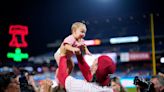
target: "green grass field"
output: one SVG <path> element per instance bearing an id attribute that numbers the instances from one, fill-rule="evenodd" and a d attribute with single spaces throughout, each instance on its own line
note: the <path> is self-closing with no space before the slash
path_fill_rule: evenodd
<path id="1" fill-rule="evenodd" d="M 127 90 L 127 92 L 136 92 L 136 88 L 126 88 Z"/>

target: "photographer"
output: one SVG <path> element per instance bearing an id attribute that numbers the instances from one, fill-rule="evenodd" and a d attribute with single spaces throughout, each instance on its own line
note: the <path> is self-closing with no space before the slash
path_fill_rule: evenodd
<path id="1" fill-rule="evenodd" d="M 20 92 L 20 89 L 19 84 L 16 78 L 17 76 L 12 72 L 8 72 L 10 73 L 1 74 L 0 77 L 0 92 Z"/>
<path id="2" fill-rule="evenodd" d="M 158 73 L 158 75 L 152 77 L 150 81 L 154 84 L 155 92 L 164 92 L 164 77 L 161 75 L 159 75 L 163 73 Z"/>
<path id="3" fill-rule="evenodd" d="M 137 92 L 164 92 L 164 77 L 159 74 L 155 76 L 151 76 L 153 77 L 149 80 L 151 81 L 147 81 L 144 79 L 142 79 L 137 76 L 136 76 L 134 80 L 134 84 L 135 84 L 137 88 Z"/>
<path id="4" fill-rule="evenodd" d="M 21 92 L 37 92 L 37 88 L 33 79 L 33 76 L 31 76 L 35 74 L 30 73 L 27 71 L 23 69 L 19 71 L 21 71 L 21 73 L 19 79 L 20 86 Z"/>

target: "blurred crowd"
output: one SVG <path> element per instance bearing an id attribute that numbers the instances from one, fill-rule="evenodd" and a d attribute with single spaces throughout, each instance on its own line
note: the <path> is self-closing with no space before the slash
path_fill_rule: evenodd
<path id="1" fill-rule="evenodd" d="M 12 68 L 2 67 L 6 69 L 6 71 L 0 72 L 0 92 L 65 92 L 65 90 L 63 90 L 58 86 L 57 81 L 55 78 L 55 74 L 56 68 L 50 70 L 49 67 L 45 66 L 42 66 L 42 73 L 34 72 L 34 69 L 33 71 L 29 71 L 23 67 L 17 67 L 13 66 Z M 164 92 L 164 74 L 160 72 L 156 75 L 151 77 L 149 80 L 139 78 L 142 77 L 144 77 L 139 75 L 138 78 L 139 79 L 134 80 L 134 84 L 136 85 L 136 92 Z M 118 76 L 111 77 L 111 86 L 115 91 L 113 92 L 128 92 L 125 87 L 122 86 L 120 79 L 121 76 L 119 76 L 117 71 L 116 70 L 116 74 L 114 74 Z M 81 72 L 76 69 L 76 66 L 75 69 L 72 75 L 73 76 L 76 78 L 83 79 Z M 130 74 L 130 71 L 127 72 Z"/>

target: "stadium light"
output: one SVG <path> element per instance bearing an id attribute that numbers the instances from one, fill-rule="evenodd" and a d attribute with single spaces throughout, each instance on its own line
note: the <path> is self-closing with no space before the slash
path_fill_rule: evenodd
<path id="1" fill-rule="evenodd" d="M 128 37 L 120 37 L 112 38 L 109 40 L 111 44 L 115 44 L 124 43 L 137 42 L 139 41 L 139 37 L 137 36 L 130 36 Z"/>
<path id="2" fill-rule="evenodd" d="M 161 63 L 164 63 L 164 57 L 161 57 L 160 60 Z"/>
<path id="3" fill-rule="evenodd" d="M 100 45 L 101 44 L 101 40 L 97 39 L 93 39 L 95 40 L 85 40 L 85 42 L 84 42 L 87 46 L 91 46 Z"/>

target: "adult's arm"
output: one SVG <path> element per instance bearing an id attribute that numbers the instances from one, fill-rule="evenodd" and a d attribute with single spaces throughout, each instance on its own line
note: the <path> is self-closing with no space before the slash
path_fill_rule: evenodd
<path id="1" fill-rule="evenodd" d="M 64 87 L 65 87 L 65 81 L 68 76 L 67 67 L 67 60 L 66 56 L 61 56 L 60 59 L 58 70 L 57 79 L 58 77 L 59 83 L 60 85 Z"/>
<path id="2" fill-rule="evenodd" d="M 78 61 L 78 65 L 84 77 L 87 81 L 91 81 L 93 76 L 92 77 L 92 73 L 91 73 L 89 65 L 88 65 L 82 55 L 83 54 L 78 54 L 80 55 L 76 55 Z"/>

